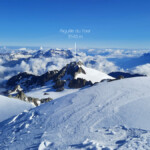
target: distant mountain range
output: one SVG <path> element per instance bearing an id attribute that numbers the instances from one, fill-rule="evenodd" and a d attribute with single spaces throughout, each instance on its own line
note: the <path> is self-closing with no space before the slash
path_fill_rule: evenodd
<path id="1" fill-rule="evenodd" d="M 24 51 L 26 50 L 21 51 L 6 53 L 0 53 L 0 58 L 6 59 L 9 60 L 27 59 L 30 58 L 39 58 L 43 57 L 45 58 L 55 56 L 57 56 L 65 58 L 73 58 L 74 56 L 72 51 L 70 50 L 62 50 L 64 49 L 60 50 L 50 49 L 48 50 L 36 50 L 38 51 L 33 50 L 27 51 L 28 50 Z"/>
<path id="2" fill-rule="evenodd" d="M 72 51 L 68 50 L 59 50 L 52 49 L 45 51 L 41 50 L 37 51 L 38 52 L 33 53 L 32 57 L 34 58 L 47 57 L 58 56 L 66 58 L 73 58 L 73 54 Z"/>

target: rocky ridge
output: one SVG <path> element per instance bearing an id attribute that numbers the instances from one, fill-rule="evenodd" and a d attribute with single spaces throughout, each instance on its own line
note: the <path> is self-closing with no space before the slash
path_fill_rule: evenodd
<path id="1" fill-rule="evenodd" d="M 42 103 L 52 100 L 49 96 L 45 99 L 39 99 L 32 97 L 28 97 L 23 93 L 29 92 L 29 91 L 34 89 L 35 88 L 39 88 L 46 85 L 47 86 L 53 89 L 53 91 L 59 92 L 64 90 L 65 89 L 73 89 L 82 88 L 86 86 L 91 86 L 95 84 L 95 82 L 93 82 L 88 78 L 86 79 L 87 75 L 89 77 L 92 71 L 94 71 L 96 70 L 91 69 L 89 70 L 88 68 L 84 67 L 83 63 L 79 61 L 80 62 L 72 62 L 63 67 L 61 70 L 55 70 L 46 72 L 46 73 L 39 76 L 27 73 L 28 72 L 23 72 L 16 75 L 9 79 L 6 84 L 7 92 L 6 90 L 5 95 L 23 100 L 29 102 L 33 102 L 36 106 Z M 99 71 L 96 71 L 97 74 L 95 76 L 95 72 L 92 74 L 92 78 L 97 78 L 97 76 L 102 75 L 102 77 L 98 77 L 100 82 L 101 78 L 104 79 L 108 80 L 109 78 L 110 77 L 110 80 L 114 79 L 112 78 L 111 77 L 102 73 L 99 74 Z M 83 78 L 78 75 L 84 75 L 84 77 Z M 94 73 L 94 77 L 93 75 Z"/>
<path id="2" fill-rule="evenodd" d="M 67 84 L 69 88 L 81 88 L 87 85 L 91 85 L 93 84 L 89 81 L 84 80 L 86 79 L 75 79 L 76 75 L 81 73 L 86 74 L 85 70 L 83 70 L 81 66 L 84 64 L 81 62 L 70 62 L 72 63 L 68 64 L 60 70 L 59 71 L 57 70 L 49 71 L 44 74 L 40 76 L 33 75 L 26 72 L 20 73 L 19 74 L 14 76 L 8 80 L 6 85 L 9 90 L 8 93 L 10 94 L 17 90 L 15 89 L 18 85 L 23 91 L 29 91 L 29 90 L 39 86 L 44 86 L 46 82 L 51 81 L 52 81 L 53 85 L 53 88 L 57 90 L 55 91 L 60 91 L 64 90 L 66 84 L 67 87 Z"/>
<path id="3" fill-rule="evenodd" d="M 44 103 L 48 102 L 52 100 L 53 99 L 49 97 L 47 98 L 42 98 L 42 99 L 26 96 L 25 93 L 24 94 L 23 89 L 19 86 L 21 85 L 17 85 L 14 89 L 14 90 L 7 92 L 11 94 L 8 94 L 8 97 L 12 98 L 16 98 L 27 102 L 32 103 L 36 106 L 38 106 L 42 103 Z"/>

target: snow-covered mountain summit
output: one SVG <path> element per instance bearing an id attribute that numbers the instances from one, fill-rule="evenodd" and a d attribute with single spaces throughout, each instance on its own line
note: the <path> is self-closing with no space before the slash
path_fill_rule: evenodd
<path id="1" fill-rule="evenodd" d="M 114 79 L 113 77 L 109 76 L 106 74 L 96 70 L 89 68 L 85 67 L 82 62 L 70 62 L 72 63 L 68 64 L 60 70 L 59 71 L 57 70 L 49 71 L 44 74 L 40 76 L 38 76 L 24 72 L 25 73 L 19 73 L 18 75 L 14 76 L 7 81 L 7 87 L 11 89 L 11 90 L 15 89 L 16 86 L 20 85 L 21 88 L 25 91 L 30 89 L 31 88 L 35 88 L 39 86 L 44 86 L 47 82 L 51 81 L 51 83 L 49 84 L 53 85 L 53 88 L 56 89 L 58 90 L 56 91 L 60 91 L 64 90 L 65 87 L 70 88 L 81 88 L 85 86 L 94 84 L 95 82 L 99 82 L 105 79 Z"/>
<path id="2" fill-rule="evenodd" d="M 9 52 L 5 53 L 0 53 L 0 58 L 4 58 L 8 60 L 17 60 L 22 59 L 35 58 L 39 58 L 43 57 L 45 58 L 50 57 L 57 56 L 65 58 L 73 58 L 73 54 L 74 55 L 72 51 L 71 50 L 67 50 L 61 49 L 62 50 L 53 49 L 49 49 L 47 50 L 25 50 L 19 51 L 21 50 L 15 51 L 16 52 L 10 50 Z"/>
<path id="3" fill-rule="evenodd" d="M 53 149 L 63 150 L 68 149 L 72 150 L 77 149 L 123 149 L 150 149 L 150 132 L 146 130 L 150 130 L 150 122 L 149 118 L 150 110 L 150 96 L 149 92 L 150 86 L 150 77 L 138 77 L 128 79 L 118 80 L 111 82 L 105 82 L 97 84 L 89 88 L 83 89 L 77 92 L 42 105 L 33 109 L 28 112 L 23 112 L 15 117 L 0 123 L 0 149 L 48 149 L 55 150 Z M 134 129 L 136 128 L 142 128 L 140 129 Z"/>
<path id="4" fill-rule="evenodd" d="M 73 58 L 73 54 L 72 51 L 68 50 L 65 50 L 61 49 L 63 50 L 51 49 L 49 50 L 40 50 L 33 53 L 33 58 L 48 57 L 57 56 L 67 58 Z"/>

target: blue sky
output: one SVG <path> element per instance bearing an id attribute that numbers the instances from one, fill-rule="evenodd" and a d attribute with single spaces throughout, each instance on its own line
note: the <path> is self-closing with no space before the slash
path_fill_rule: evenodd
<path id="1" fill-rule="evenodd" d="M 0 45 L 13 46 L 38 46 L 42 45 L 44 46 L 65 48 L 66 47 L 73 47 L 75 40 L 80 48 L 150 48 L 150 10 L 149 8 L 150 4 L 150 0 L 0 0 Z M 83 36 L 83 38 L 68 38 L 68 35 L 60 32 L 60 29 L 64 29 L 66 30 L 71 29 L 76 30 L 89 29 L 91 33 L 83 33 L 77 34 Z"/>

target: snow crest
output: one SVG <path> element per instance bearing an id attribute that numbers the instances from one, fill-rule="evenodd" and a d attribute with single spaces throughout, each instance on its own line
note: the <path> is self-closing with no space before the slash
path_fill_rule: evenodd
<path id="1" fill-rule="evenodd" d="M 28 112 L 24 112 L 16 118 L 10 118 L 10 119 L 0 123 L 0 149 L 48 149 L 68 150 L 81 149 L 88 149 L 107 150 L 120 149 L 122 150 L 127 149 L 132 150 L 141 149 L 150 149 L 150 128 L 149 126 L 150 122 L 149 118 L 150 110 L 150 95 L 149 91 L 150 87 L 150 78 L 146 77 L 136 77 L 138 78 L 126 79 L 109 82 L 100 83 L 90 88 L 82 89 L 77 92 L 49 102 L 33 109 Z"/>

